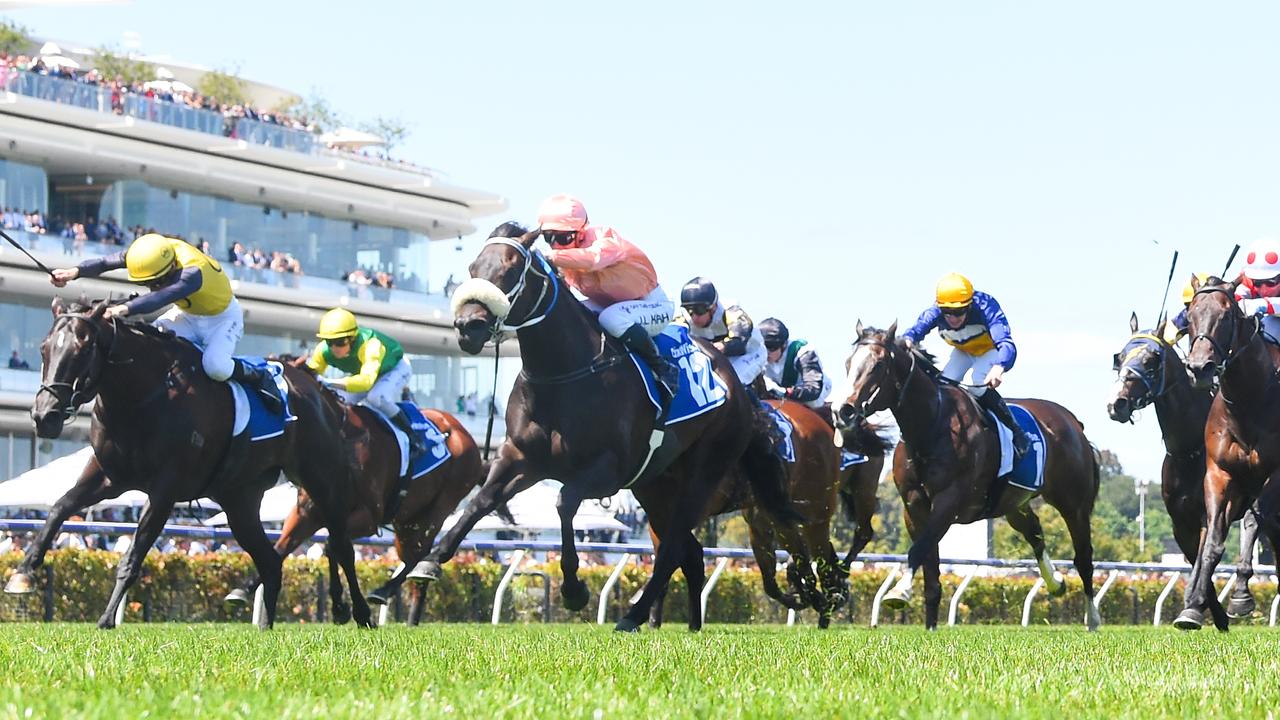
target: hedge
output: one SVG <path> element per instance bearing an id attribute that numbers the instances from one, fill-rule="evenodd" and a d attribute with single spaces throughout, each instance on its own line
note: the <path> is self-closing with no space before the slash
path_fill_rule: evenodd
<path id="1" fill-rule="evenodd" d="M 146 558 L 143 577 L 129 594 L 125 621 L 247 622 L 249 609 L 226 609 L 221 599 L 251 572 L 251 561 L 242 553 L 210 554 L 195 557 L 151 552 Z M 103 610 L 113 584 L 117 555 L 103 551 L 66 550 L 49 552 L 45 563 L 52 573 L 52 620 L 73 622 L 96 621 Z M 557 562 L 549 565 L 527 565 L 512 582 L 502 614 L 505 622 L 595 622 L 597 597 L 612 569 L 606 566 L 584 567 L 579 573 L 594 595 L 584 611 L 570 613 L 559 604 L 560 570 Z M 483 561 L 447 564 L 441 580 L 428 586 L 423 622 L 488 622 L 493 596 L 505 568 L 495 562 Z M 759 573 L 752 563 L 727 567 L 708 601 L 708 620 L 719 623 L 785 623 L 786 610 L 763 595 Z M 1032 575 L 976 577 L 969 586 L 958 609 L 958 621 L 967 624 L 1013 624 L 1020 623 L 1023 601 L 1035 580 Z M 324 622 L 328 618 L 327 563 L 299 557 L 286 558 L 277 618 L 281 622 Z M 1141 579 L 1129 574 L 1118 578 L 1103 600 L 1101 609 L 1105 624 L 1148 624 L 1166 578 Z M 1079 579 L 1068 575 L 1068 591 L 1063 598 L 1050 598 L 1042 591 L 1032 604 L 1032 623 L 1063 625 L 1084 623 L 1084 600 Z M 881 569 L 856 570 L 850 577 L 851 604 L 837 614 L 835 621 L 867 625 L 872 601 L 886 574 Z M 0 598 L 0 621 L 39 621 L 45 617 L 46 571 L 37 572 L 35 593 Z M 610 596 L 608 618 L 616 620 L 643 585 L 649 570 L 634 564 L 627 567 Z M 687 618 L 686 585 L 678 574 L 666 601 L 666 620 L 681 625 Z M 387 561 L 374 560 L 357 563 L 362 590 L 369 591 L 385 580 L 395 568 Z M 1277 586 L 1258 577 L 1252 584 L 1259 610 L 1243 623 L 1264 624 Z M 915 601 L 906 611 L 881 613 L 881 623 L 922 623 L 921 581 L 917 576 Z M 1181 609 L 1182 581 L 1164 605 L 1162 622 L 1169 622 Z M 961 578 L 945 574 L 940 618 L 945 622 L 950 599 Z M 0 554 L 0 577 L 7 578 L 22 559 L 19 553 Z M 398 619 L 405 616 L 412 584 L 407 584 L 394 608 Z M 804 611 L 797 621 L 816 623 L 816 614 Z M 549 582 L 552 596 L 548 604 L 545 587 Z M 1098 574 L 1097 588 L 1105 575 Z"/>

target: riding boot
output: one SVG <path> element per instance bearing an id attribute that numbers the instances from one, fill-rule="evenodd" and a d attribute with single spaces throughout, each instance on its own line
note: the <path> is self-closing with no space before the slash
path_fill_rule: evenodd
<path id="1" fill-rule="evenodd" d="M 404 432 L 408 438 L 409 446 L 409 456 L 410 462 L 425 454 L 427 448 L 419 433 L 412 428 L 411 422 L 404 411 L 402 410 L 390 418 L 391 422 L 398 428 Z"/>
<path id="2" fill-rule="evenodd" d="M 1015 455 L 1015 459 L 1020 460 L 1031 448 L 1031 439 L 1018 424 L 1004 400 L 994 389 L 988 388 L 978 399 L 980 406 L 991 412 L 1005 425 L 1012 431 L 1012 439 Z"/>
<path id="3" fill-rule="evenodd" d="M 231 378 L 247 389 L 258 393 L 267 411 L 275 415 L 280 415 L 283 411 L 283 404 L 280 398 L 278 388 L 274 380 L 266 369 L 254 367 L 237 358 L 234 362 L 234 367 Z"/>
<path id="4" fill-rule="evenodd" d="M 627 329 L 619 338 L 627 349 L 639 356 L 652 371 L 665 396 L 662 402 L 665 411 L 665 407 L 675 395 L 679 387 L 679 369 L 662 357 L 653 339 L 641 325 L 636 324 Z"/>

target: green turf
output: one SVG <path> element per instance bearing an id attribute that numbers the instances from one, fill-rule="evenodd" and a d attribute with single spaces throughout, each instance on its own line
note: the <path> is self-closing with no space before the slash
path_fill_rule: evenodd
<path id="1" fill-rule="evenodd" d="M 265 634 L 243 625 L 135 625 L 104 633 L 86 625 L 0 625 L 0 717 L 227 717 L 278 718 L 563 717 L 666 718 L 685 717 L 1016 717 L 1077 718 L 1234 716 L 1264 719 L 1280 707 L 1278 633 L 1262 629 L 1184 634 L 1172 629 L 1109 628 L 1094 636 L 1075 628 L 965 627 L 928 633 L 916 628 L 840 628 L 825 632 L 810 628 L 712 626 L 697 636 L 675 627 L 624 636 L 596 626 L 522 626 L 440 625 L 361 632 L 349 627 L 284 626 Z"/>

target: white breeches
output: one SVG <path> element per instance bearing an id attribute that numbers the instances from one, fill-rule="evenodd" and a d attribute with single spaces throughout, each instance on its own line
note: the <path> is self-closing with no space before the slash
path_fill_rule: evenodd
<path id="1" fill-rule="evenodd" d="M 227 308 L 217 315 L 208 316 L 189 313 L 174 305 L 154 321 L 155 326 L 171 331 L 176 335 L 191 341 L 203 348 L 202 366 L 208 376 L 217 381 L 226 381 L 232 374 L 234 367 L 233 355 L 244 331 L 243 311 L 234 297 Z"/>
<path id="2" fill-rule="evenodd" d="M 397 404 L 401 399 L 404 388 L 408 386 L 413 374 L 411 366 L 407 359 L 402 358 L 397 364 L 379 377 L 367 392 L 353 392 L 337 389 L 348 403 L 362 402 L 384 414 L 388 418 L 393 417 L 401 411 Z"/>
<path id="3" fill-rule="evenodd" d="M 753 327 L 751 336 L 747 344 L 745 354 L 728 358 L 743 385 L 748 386 L 758 378 L 764 370 L 767 362 L 767 350 L 764 345 L 759 329 Z"/>
<path id="4" fill-rule="evenodd" d="M 643 326 L 651 337 L 659 334 L 670 324 L 674 317 L 674 305 L 660 285 L 642 299 L 615 303 L 605 308 L 589 300 L 583 301 L 586 306 L 599 315 L 598 319 L 601 326 L 610 336 L 619 337 L 630 327 L 635 324 Z"/>
<path id="5" fill-rule="evenodd" d="M 983 384 L 992 368 L 998 364 L 998 350 L 994 349 L 978 356 L 974 356 L 955 348 L 941 373 L 947 378 L 971 385 L 976 385 L 982 387 L 965 387 L 972 394 L 979 397 L 986 393 L 987 387 Z"/>

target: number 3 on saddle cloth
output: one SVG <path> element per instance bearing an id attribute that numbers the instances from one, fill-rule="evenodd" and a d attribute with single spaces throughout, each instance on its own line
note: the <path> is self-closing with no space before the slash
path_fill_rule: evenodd
<path id="1" fill-rule="evenodd" d="M 253 367 L 266 369 L 274 381 L 283 405 L 283 413 L 278 415 L 266 411 L 259 393 L 252 390 L 247 391 L 236 381 L 227 381 L 232 391 L 235 412 L 232 433 L 232 437 L 238 437 L 247 430 L 251 443 L 282 435 L 286 422 L 293 422 L 298 419 L 290 412 L 288 401 L 288 388 L 283 376 L 283 368 L 280 363 L 266 360 L 260 357 L 239 356 L 236 358 Z"/>
<path id="2" fill-rule="evenodd" d="M 447 435 L 428 419 L 415 404 L 407 402 L 396 403 L 406 415 L 414 431 L 423 441 L 426 451 L 413 461 L 412 467 L 409 466 L 409 455 L 408 440 L 404 433 L 379 411 L 367 405 L 395 436 L 400 452 L 400 477 L 405 481 L 415 479 L 430 472 L 452 457 L 447 445 Z"/>

